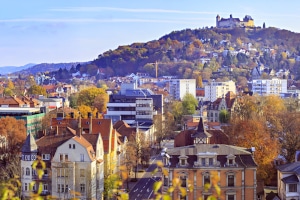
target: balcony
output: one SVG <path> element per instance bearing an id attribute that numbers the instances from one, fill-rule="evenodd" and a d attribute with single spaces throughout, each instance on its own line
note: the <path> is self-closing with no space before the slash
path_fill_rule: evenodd
<path id="1" fill-rule="evenodd" d="M 46 181 L 50 179 L 48 178 L 50 178 L 48 174 L 44 174 L 40 180 L 38 176 L 39 175 L 32 175 L 32 179 L 35 180 L 39 180 Z"/>

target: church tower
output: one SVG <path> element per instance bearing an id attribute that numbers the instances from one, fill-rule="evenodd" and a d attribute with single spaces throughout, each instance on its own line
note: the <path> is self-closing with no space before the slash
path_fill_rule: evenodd
<path id="1" fill-rule="evenodd" d="M 29 197 L 31 191 L 30 190 L 30 183 L 34 180 L 34 176 L 36 175 L 35 171 L 32 169 L 32 165 L 35 160 L 36 160 L 37 156 L 37 145 L 33 136 L 31 135 L 33 134 L 28 134 L 28 135 L 22 148 L 21 167 L 21 177 L 22 197 Z"/>

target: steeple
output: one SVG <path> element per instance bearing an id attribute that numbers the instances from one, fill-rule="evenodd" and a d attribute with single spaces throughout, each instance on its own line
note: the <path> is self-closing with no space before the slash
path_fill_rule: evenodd
<path id="1" fill-rule="evenodd" d="M 194 144 L 197 143 L 209 143 L 209 139 L 212 135 L 206 131 L 204 124 L 203 118 L 201 117 L 198 125 L 197 130 L 192 136 L 193 139 L 194 137 Z"/>
<path id="2" fill-rule="evenodd" d="M 25 141 L 25 142 L 22 147 L 22 153 L 36 153 L 38 148 L 37 149 L 37 145 L 33 136 L 31 133 L 29 133 Z"/>

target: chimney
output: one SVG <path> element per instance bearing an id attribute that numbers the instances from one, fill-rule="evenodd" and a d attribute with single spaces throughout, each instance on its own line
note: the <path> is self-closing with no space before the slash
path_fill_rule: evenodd
<path id="1" fill-rule="evenodd" d="M 89 124 L 89 134 L 92 134 L 92 113 L 90 112 L 88 112 Z"/>
<path id="2" fill-rule="evenodd" d="M 79 111 L 79 117 L 78 124 L 78 128 L 81 129 L 81 113 Z"/>
<path id="3" fill-rule="evenodd" d="M 97 111 L 96 113 L 96 119 L 100 118 L 99 117 L 99 113 Z"/>
<path id="4" fill-rule="evenodd" d="M 78 124 L 77 133 L 76 132 L 77 136 L 81 137 L 82 132 L 81 121 L 81 113 L 79 112 Z"/>

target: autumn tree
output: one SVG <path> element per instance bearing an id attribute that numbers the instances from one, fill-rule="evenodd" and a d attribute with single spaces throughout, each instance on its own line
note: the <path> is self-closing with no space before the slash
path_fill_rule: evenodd
<path id="1" fill-rule="evenodd" d="M 20 175 L 20 171 L 18 167 L 20 164 L 20 160 L 18 156 L 22 146 L 26 138 L 26 131 L 25 122 L 22 120 L 18 120 L 12 117 L 6 117 L 4 118 L 0 118 L 0 154 L 2 155 L 0 159 L 0 181 L 7 180 L 16 176 Z"/>
<path id="2" fill-rule="evenodd" d="M 0 135 L 7 138 L 6 139 L 9 145 L 12 146 L 18 146 L 22 145 L 26 137 L 26 131 L 25 122 L 22 120 L 18 120 L 12 117 L 6 117 L 4 118 L 0 118 Z"/>
<path id="3" fill-rule="evenodd" d="M 129 153 L 130 151 L 131 156 L 130 156 L 134 164 L 133 165 L 135 169 L 135 179 L 133 180 L 137 180 L 138 165 L 142 163 L 142 161 L 147 161 L 147 159 L 150 159 L 150 145 L 148 140 L 145 136 L 144 133 L 140 132 L 137 129 L 137 132 L 131 137 L 130 138 L 126 145 L 126 149 Z"/>
<path id="4" fill-rule="evenodd" d="M 106 111 L 106 107 L 107 103 L 109 100 L 109 96 L 106 94 L 99 94 L 99 95 L 95 97 L 93 105 L 96 109 L 97 107 L 98 112 L 103 113 Z"/>
<path id="5" fill-rule="evenodd" d="M 160 149 L 161 147 L 161 143 L 164 139 L 173 137 L 174 129 L 174 116 L 169 112 L 167 112 L 163 115 L 156 115 L 154 118 L 154 123 L 155 131 L 154 133 L 156 138 L 156 142 L 158 143 Z"/>
<path id="6" fill-rule="evenodd" d="M 103 105 L 105 105 L 107 103 L 108 99 L 108 95 L 104 89 L 102 88 L 90 87 L 79 92 L 77 102 L 78 106 L 83 105 L 90 106 L 88 107 L 93 107 L 95 102 L 96 96 L 97 98 L 97 107 L 98 105 L 100 109 L 103 110 Z M 104 101 L 102 102 L 100 104 L 100 101 Z M 102 96 L 104 97 L 101 97 Z"/>
<path id="7" fill-rule="evenodd" d="M 257 174 L 259 180 L 264 180 L 268 185 L 275 174 L 273 163 L 274 159 L 278 156 L 279 150 L 279 145 L 277 139 L 272 137 L 265 121 L 261 119 L 254 119 L 242 120 L 237 118 L 233 121 L 231 121 L 230 126 L 225 129 L 225 133 L 229 136 L 229 140 L 231 145 L 239 146 L 247 148 L 255 147 L 254 158 L 258 165 Z"/>
<path id="8" fill-rule="evenodd" d="M 300 149 L 300 113 L 296 112 L 282 112 L 277 118 L 279 125 L 277 129 L 278 138 L 280 139 L 281 149 L 281 155 L 285 158 L 287 162 L 294 162 L 295 160 L 295 152 Z"/>
<path id="9" fill-rule="evenodd" d="M 45 88 L 39 85 L 32 85 L 28 90 L 28 92 L 29 94 L 40 95 L 46 96 L 47 94 L 47 93 Z"/>
<path id="10" fill-rule="evenodd" d="M 79 105 L 81 106 L 77 106 L 79 107 L 77 108 L 80 113 L 83 119 L 84 118 L 88 118 L 88 113 L 91 112 L 93 116 L 96 116 L 97 111 L 98 110 L 89 106 L 83 105 Z"/>

